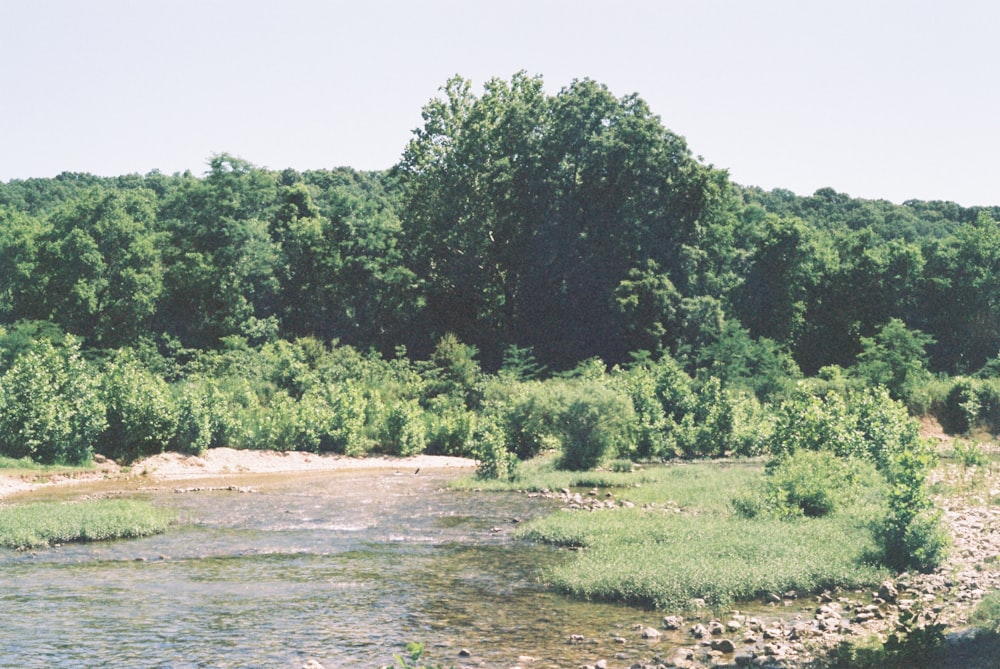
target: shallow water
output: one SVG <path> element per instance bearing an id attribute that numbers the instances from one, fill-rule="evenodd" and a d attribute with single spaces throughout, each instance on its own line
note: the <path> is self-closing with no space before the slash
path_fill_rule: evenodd
<path id="1" fill-rule="evenodd" d="M 661 614 L 616 606 L 575 602 L 546 591 L 537 583 L 541 568 L 567 556 L 564 552 L 517 542 L 510 537 L 515 521 L 552 510 L 541 501 L 520 495 L 448 491 L 443 487 L 454 472 L 365 470 L 247 477 L 180 483 L 177 487 L 248 486 L 253 491 L 205 490 L 178 494 L 168 483 L 157 489 L 138 487 L 135 493 L 178 510 L 184 525 L 163 535 L 132 541 L 68 545 L 32 554 L 0 551 L 0 667 L 300 667 L 311 658 L 328 668 L 386 666 L 408 640 L 426 643 L 425 661 L 452 666 L 511 667 L 522 654 L 535 657 L 534 667 L 573 667 L 603 658 L 621 667 L 668 651 L 667 642 L 650 645 L 632 627 L 637 624 L 656 625 Z M 121 483 L 75 488 L 60 494 L 95 494 Z M 571 635 L 583 635 L 585 643 L 568 644 Z M 458 656 L 466 648 L 472 657 Z"/>

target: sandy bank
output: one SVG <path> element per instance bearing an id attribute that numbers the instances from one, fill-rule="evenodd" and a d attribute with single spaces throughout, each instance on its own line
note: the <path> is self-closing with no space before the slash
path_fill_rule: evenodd
<path id="1" fill-rule="evenodd" d="M 0 475 L 0 498 L 16 493 L 53 485 L 64 485 L 93 480 L 141 475 L 152 480 L 167 480 L 188 479 L 229 474 L 256 474 L 353 469 L 398 468 L 426 469 L 457 468 L 471 469 L 477 465 L 474 460 L 450 456 L 420 455 L 404 458 L 382 457 L 354 458 L 337 455 L 319 455 L 301 452 L 252 451 L 227 448 L 208 449 L 202 456 L 190 456 L 173 453 L 160 454 L 139 461 L 126 469 L 111 461 L 96 458 L 96 470 L 81 473 L 65 474 L 8 476 Z"/>

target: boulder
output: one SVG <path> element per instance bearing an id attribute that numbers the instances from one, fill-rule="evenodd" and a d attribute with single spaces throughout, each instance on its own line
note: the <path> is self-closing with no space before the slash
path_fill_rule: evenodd
<path id="1" fill-rule="evenodd" d="M 890 603 L 895 603 L 899 595 L 899 592 L 895 584 L 890 580 L 886 580 L 879 585 L 878 597 Z"/>
<path id="2" fill-rule="evenodd" d="M 654 628 L 650 627 L 645 627 L 642 632 L 642 637 L 645 639 L 659 639 L 662 637 L 662 633 L 658 630 Z"/>
<path id="3" fill-rule="evenodd" d="M 735 650 L 735 645 L 732 640 L 724 638 L 722 639 L 714 639 L 711 643 L 711 648 L 726 654 L 733 653 Z"/>

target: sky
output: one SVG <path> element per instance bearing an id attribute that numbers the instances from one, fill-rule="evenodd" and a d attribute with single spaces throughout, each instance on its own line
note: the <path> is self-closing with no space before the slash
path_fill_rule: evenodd
<path id="1" fill-rule="evenodd" d="M 965 206 L 1000 204 L 1000 3 L 990 0 L 571 0 L 280 0 L 0 0 L 0 182 L 79 171 L 108 176 L 154 171 L 205 173 L 211 156 L 228 152 L 265 168 L 302 170 L 348 166 L 363 170 L 386 169 L 397 162 L 421 117 L 421 110 L 454 74 L 470 80 L 477 94 L 489 78 L 507 79 L 520 70 L 542 77 L 551 95 L 577 79 L 592 78 L 620 97 L 637 92 L 671 131 L 685 137 L 692 152 L 744 185 L 787 189 L 804 196 L 826 186 L 854 197 L 891 200 L 950 200 Z"/>

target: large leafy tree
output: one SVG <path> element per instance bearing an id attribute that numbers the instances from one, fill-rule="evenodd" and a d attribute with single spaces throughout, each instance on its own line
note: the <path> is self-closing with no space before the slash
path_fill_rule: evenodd
<path id="1" fill-rule="evenodd" d="M 469 81 L 454 77 L 424 109 L 424 126 L 416 131 L 399 166 L 405 189 L 403 216 L 409 264 L 424 285 L 427 304 L 424 329 L 432 338 L 451 331 L 480 348 L 485 363 L 497 362 L 505 345 L 532 346 L 543 361 L 564 366 L 596 354 L 612 362 L 624 358 L 622 316 L 615 292 L 633 269 L 643 273 L 653 260 L 669 280 L 684 287 L 696 283 L 689 260 L 705 228 L 711 224 L 724 189 L 725 175 L 700 165 L 689 152 L 683 139 L 666 130 L 641 99 L 634 95 L 616 99 L 605 87 L 590 80 L 575 81 L 554 96 L 544 95 L 541 79 L 518 73 L 509 82 L 495 79 L 486 83 L 482 97 L 473 95 Z"/>
<path id="2" fill-rule="evenodd" d="M 160 328 L 179 337 L 188 346 L 215 347 L 223 337 L 238 336 L 254 341 L 265 340 L 277 334 L 278 286 L 277 269 L 279 258 L 277 245 L 271 236 L 270 225 L 277 202 L 277 181 L 275 176 L 240 159 L 224 154 L 211 159 L 209 174 L 202 180 L 187 175 L 163 205 L 160 216 L 169 235 L 166 271 L 168 289 L 160 316 Z"/>
<path id="3" fill-rule="evenodd" d="M 987 211 L 979 214 L 975 224 L 963 226 L 952 236 L 927 245 L 925 279 L 920 292 L 919 319 L 914 319 L 921 329 L 934 337 L 937 343 L 930 347 L 932 366 L 954 373 L 969 373 L 977 370 L 1000 350 L 1000 228 Z"/>
<path id="4" fill-rule="evenodd" d="M 39 245 L 32 289 L 21 306 L 21 317 L 54 321 L 66 330 L 84 338 L 92 345 L 112 347 L 128 343 L 145 333 L 158 306 L 163 287 L 161 262 L 155 227 L 154 196 L 149 190 L 109 190 L 97 187 L 55 210 L 50 219 L 50 226 Z"/>
<path id="5" fill-rule="evenodd" d="M 411 321 L 415 305 L 414 275 L 402 265 L 399 220 L 384 194 L 362 191 L 362 185 L 373 185 L 363 180 L 360 184 L 332 178 L 338 175 L 311 173 L 309 179 L 324 183 L 324 190 L 308 185 L 294 176 L 292 185 L 282 186 L 279 193 L 280 207 L 271 231 L 281 248 L 280 274 L 282 330 L 286 335 L 313 336 L 359 346 L 375 346 L 388 353 L 405 338 L 401 330 Z M 321 203 L 314 202 L 313 192 L 323 197 Z"/>

